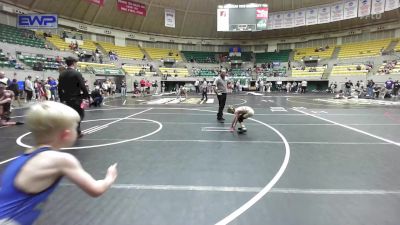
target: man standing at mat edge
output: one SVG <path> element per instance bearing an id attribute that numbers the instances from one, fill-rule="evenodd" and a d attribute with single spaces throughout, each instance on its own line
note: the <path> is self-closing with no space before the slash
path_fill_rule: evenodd
<path id="1" fill-rule="evenodd" d="M 225 79 L 226 75 L 226 69 L 222 68 L 220 74 L 214 81 L 213 85 L 214 91 L 217 95 L 217 96 L 219 103 L 219 108 L 217 116 L 217 120 L 221 122 L 222 122 L 226 119 L 223 118 L 223 111 L 225 106 L 227 94 L 227 83 Z"/>
<path id="2" fill-rule="evenodd" d="M 83 78 L 81 73 L 76 70 L 77 61 L 74 57 L 69 57 L 65 59 L 68 68 L 62 72 L 59 77 L 59 82 L 58 89 L 60 101 L 65 104 L 69 106 L 79 113 L 82 122 L 84 116 L 84 110 L 81 106 L 83 99 L 89 99 L 89 94 L 87 89 L 85 85 L 85 82 Z M 80 121 L 77 127 L 78 137 L 81 138 L 82 136 L 80 126 Z"/>

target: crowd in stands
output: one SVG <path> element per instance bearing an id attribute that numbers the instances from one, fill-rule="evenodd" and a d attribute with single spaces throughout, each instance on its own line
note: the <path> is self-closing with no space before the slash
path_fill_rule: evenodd
<path id="1" fill-rule="evenodd" d="M 203 59 L 200 61 L 199 61 L 193 57 L 190 57 L 189 60 L 189 62 L 194 63 L 214 63 L 215 61 L 215 59 L 210 58 L 212 57 L 207 57 Z"/>
<path id="2" fill-rule="evenodd" d="M 12 55 L 8 52 L 7 54 L 4 54 L 0 48 L 0 66 L 3 67 L 10 67 L 21 70 L 24 70 L 25 68 L 22 64 L 17 62 L 16 57 Z"/>
<path id="3" fill-rule="evenodd" d="M 392 73 L 394 69 L 395 69 L 398 64 L 398 61 L 397 60 L 394 60 L 387 62 L 383 67 L 378 70 L 378 74 L 382 75 L 383 74 L 388 74 Z"/>
<path id="4" fill-rule="evenodd" d="M 326 47 L 322 47 L 322 46 L 318 48 L 315 48 L 315 52 L 322 52 L 330 48 L 329 45 L 324 46 Z"/>
<path id="5" fill-rule="evenodd" d="M 367 70 L 369 72 L 372 70 L 373 66 L 371 63 L 366 63 L 364 64 L 363 64 L 365 68 L 365 70 Z M 359 66 L 358 64 L 355 68 L 355 70 L 357 70 L 359 71 L 363 69 L 363 66 L 359 64 Z M 347 67 L 348 71 L 352 71 L 352 68 L 349 67 L 348 69 Z"/>
<path id="6" fill-rule="evenodd" d="M 192 70 L 192 74 L 195 76 L 217 76 L 219 70 L 217 69 L 200 68 L 197 68 L 193 67 Z"/>

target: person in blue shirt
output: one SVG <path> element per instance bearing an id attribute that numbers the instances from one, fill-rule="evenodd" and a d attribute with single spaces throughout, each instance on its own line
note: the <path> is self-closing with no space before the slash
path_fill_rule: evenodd
<path id="1" fill-rule="evenodd" d="M 48 77 L 48 83 L 50 86 L 50 88 L 51 96 L 47 96 L 50 97 L 48 98 L 55 101 L 56 99 L 57 101 L 57 89 L 58 89 L 56 80 L 54 78 L 50 77 Z"/>
<path id="2" fill-rule="evenodd" d="M 39 216 L 41 212 L 37 207 L 45 202 L 49 196 L 55 189 L 60 181 L 64 176 L 92 197 L 98 197 L 107 191 L 117 178 L 117 171 L 116 164 L 110 166 L 104 179 L 100 180 L 96 180 L 88 173 L 83 169 L 79 161 L 73 155 L 61 151 L 62 148 L 72 146 L 75 142 L 77 138 L 77 133 L 76 128 L 81 118 L 76 111 L 68 106 L 57 102 L 50 101 L 46 101 L 41 103 L 33 105 L 28 112 L 26 118 L 26 124 L 31 132 L 35 142 L 35 147 L 26 150 L 25 153 L 10 162 L 3 172 L 0 185 L 0 224 L 32 225 Z"/>

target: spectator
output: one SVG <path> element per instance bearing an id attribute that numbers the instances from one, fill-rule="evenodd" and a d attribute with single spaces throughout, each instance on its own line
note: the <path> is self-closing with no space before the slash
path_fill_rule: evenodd
<path id="1" fill-rule="evenodd" d="M 396 98 L 396 100 L 399 94 L 400 85 L 399 80 L 396 80 L 393 85 L 393 95 L 392 97 Z"/>
<path id="2" fill-rule="evenodd" d="M 194 84 L 196 93 L 200 93 L 200 88 L 199 87 L 200 83 L 199 79 L 197 79 Z"/>
<path id="3" fill-rule="evenodd" d="M 0 127 L 3 126 L 22 125 L 20 124 L 24 124 L 20 122 L 10 122 L 11 109 L 11 105 L 14 94 L 11 90 L 6 90 L 7 84 L 2 81 L 0 81 Z"/>
<path id="4" fill-rule="evenodd" d="M 101 93 L 100 88 L 99 86 L 96 86 L 94 90 L 91 93 L 92 102 L 91 106 L 92 105 L 95 107 L 100 107 L 102 103 L 103 99 L 103 97 Z"/>
<path id="5" fill-rule="evenodd" d="M 289 93 L 291 89 L 291 83 L 289 82 L 287 82 L 286 87 L 287 93 Z"/>
<path id="6" fill-rule="evenodd" d="M 126 97 L 126 82 L 123 80 L 121 84 L 121 96 Z"/>
<path id="7" fill-rule="evenodd" d="M 34 87 L 31 80 L 31 76 L 29 76 L 25 79 L 24 88 L 24 89 L 26 93 L 26 101 L 29 102 L 32 100 L 33 95 Z"/>
<path id="8" fill-rule="evenodd" d="M 307 85 L 307 81 L 305 80 L 304 79 L 301 83 L 301 93 L 305 94 L 306 93 Z"/>
<path id="9" fill-rule="evenodd" d="M 4 83 L 4 85 L 5 83 L 7 87 L 9 86 L 11 81 L 6 76 L 5 78 L 5 74 L 4 71 L 0 71 L 0 82 Z"/>
<path id="10" fill-rule="evenodd" d="M 345 84 L 345 96 L 351 96 L 351 88 L 353 87 L 353 83 L 350 81 L 352 80 L 348 80 Z"/>
<path id="11" fill-rule="evenodd" d="M 394 83 L 392 80 L 392 78 L 388 78 L 390 79 L 386 81 L 385 84 L 385 88 L 382 94 L 382 99 L 384 99 L 386 95 L 389 95 L 391 97 L 393 87 Z"/>
<path id="12" fill-rule="evenodd" d="M 335 84 L 333 83 L 331 83 L 330 87 L 330 91 L 331 93 L 335 93 L 335 86 L 334 88 Z"/>
<path id="13" fill-rule="evenodd" d="M 375 84 L 372 79 L 368 81 L 367 82 L 367 96 L 370 98 L 374 98 L 374 90 Z"/>
<path id="14" fill-rule="evenodd" d="M 146 82 L 143 77 L 140 81 L 141 92 L 143 93 L 143 96 L 145 91 L 146 86 Z"/>
<path id="15" fill-rule="evenodd" d="M 55 79 L 51 77 L 48 77 L 48 83 L 50 86 L 50 98 L 48 98 L 54 101 L 57 100 L 58 96 L 57 95 L 57 83 Z"/>
<path id="16" fill-rule="evenodd" d="M 201 101 L 205 100 L 206 103 L 208 99 L 207 93 L 208 91 L 207 88 L 208 90 L 208 85 L 205 77 L 201 85 L 202 96 Z"/>
<path id="17" fill-rule="evenodd" d="M 14 95 L 14 100 L 16 100 L 17 101 L 19 106 L 21 106 L 20 97 L 19 98 L 20 93 L 18 84 L 17 79 L 13 79 L 9 86 L 8 85 L 8 90 L 12 91 Z"/>

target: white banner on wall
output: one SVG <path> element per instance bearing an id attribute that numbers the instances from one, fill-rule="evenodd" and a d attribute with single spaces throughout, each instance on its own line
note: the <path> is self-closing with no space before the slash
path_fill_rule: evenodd
<path id="1" fill-rule="evenodd" d="M 229 9 L 217 9 L 217 30 L 220 31 L 229 31 Z"/>
<path id="2" fill-rule="evenodd" d="M 385 9 L 385 11 L 388 11 L 393 10 L 399 8 L 400 2 L 399 4 L 399 0 L 386 0 Z"/>
<path id="3" fill-rule="evenodd" d="M 318 8 L 318 24 L 329 23 L 331 19 L 330 5 L 324 5 L 326 6 L 322 6 Z"/>
<path id="4" fill-rule="evenodd" d="M 274 16 L 274 29 L 279 29 L 283 28 L 284 14 L 282 13 L 276 13 Z"/>
<path id="5" fill-rule="evenodd" d="M 273 30 L 274 28 L 274 20 L 275 14 L 271 13 L 269 13 L 267 23 L 267 30 Z"/>
<path id="6" fill-rule="evenodd" d="M 331 21 L 333 22 L 343 20 L 343 11 L 344 9 L 343 2 L 339 2 L 334 4 L 331 6 Z"/>
<path id="7" fill-rule="evenodd" d="M 294 17 L 295 19 L 294 11 L 287 11 L 286 13 L 285 11 L 284 18 L 284 28 L 290 28 L 294 27 Z"/>
<path id="8" fill-rule="evenodd" d="M 385 0 L 372 0 L 371 9 L 371 14 L 379 14 L 384 13 L 385 7 Z"/>
<path id="9" fill-rule="evenodd" d="M 173 9 L 165 9 L 165 27 L 168 27 L 175 28 L 175 10 Z"/>
<path id="10" fill-rule="evenodd" d="M 295 27 L 304 26 L 306 25 L 306 11 L 303 9 L 299 9 L 301 10 L 296 10 L 295 13 L 295 23 L 294 25 Z"/>
<path id="11" fill-rule="evenodd" d="M 318 23 L 318 8 L 314 7 L 310 8 L 308 8 L 306 12 L 306 25 L 313 25 Z"/>
<path id="12" fill-rule="evenodd" d="M 344 19 L 348 19 L 355 18 L 357 17 L 358 5 L 358 0 L 345 0 L 344 3 Z"/>
<path id="13" fill-rule="evenodd" d="M 371 0 L 359 0 L 358 7 L 358 16 L 360 17 L 367 16 L 371 14 Z"/>

